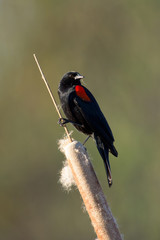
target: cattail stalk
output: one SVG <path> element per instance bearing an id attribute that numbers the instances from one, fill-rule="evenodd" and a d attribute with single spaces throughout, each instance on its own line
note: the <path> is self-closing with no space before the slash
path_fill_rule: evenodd
<path id="1" fill-rule="evenodd" d="M 61 145 L 60 148 L 64 153 L 68 161 L 70 167 L 78 189 L 80 193 L 90 218 L 95 231 L 99 240 L 122 240 L 122 237 L 119 231 L 118 226 L 114 218 L 108 205 L 105 197 L 101 187 L 94 170 L 88 155 L 84 146 L 80 142 L 74 141 L 72 143 L 64 144 L 63 141 L 60 141 Z"/>
<path id="2" fill-rule="evenodd" d="M 85 148 L 82 144 L 76 141 L 72 141 L 71 137 L 66 126 L 64 128 L 68 138 L 67 145 L 65 140 L 60 140 L 60 149 L 65 155 L 67 159 L 73 175 L 75 181 L 78 189 L 84 202 L 87 211 L 90 217 L 93 226 L 99 240 L 122 240 L 122 238 L 119 231 L 118 226 L 114 218 L 108 205 L 99 182 L 93 168 Z M 60 118 L 63 118 L 57 106 L 55 99 L 42 71 L 35 54 L 33 55 L 39 70 L 42 78 L 46 86 L 51 98 L 53 103 Z"/>
<path id="3" fill-rule="evenodd" d="M 45 84 L 49 94 L 55 107 L 58 114 L 59 118 L 63 118 L 62 117 L 60 110 L 59 110 L 55 99 L 53 95 L 50 87 L 43 73 L 37 58 L 35 54 L 33 54 L 33 56 L 35 60 L 36 63 L 41 75 L 42 79 L 43 80 Z M 64 126 L 64 129 L 67 135 L 69 140 L 70 140 L 71 143 L 72 141 L 71 137 L 66 126 Z"/>

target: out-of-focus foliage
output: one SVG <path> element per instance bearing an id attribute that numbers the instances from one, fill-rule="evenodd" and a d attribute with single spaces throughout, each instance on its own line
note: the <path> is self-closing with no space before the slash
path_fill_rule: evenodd
<path id="1" fill-rule="evenodd" d="M 160 152 L 159 142 L 160 134 L 160 69 L 159 65 L 160 53 L 160 2 L 155 0 L 151 1 L 97 0 L 84 0 L 80 1 L 66 0 L 59 1 L 55 0 L 36 0 L 20 1 L 0 0 L 0 27 L 1 31 L 0 58 L 0 111 L 1 115 L 0 152 L 0 239 L 7 240 L 33 239 L 37 240 L 66 239 L 94 239 L 95 235 L 87 215 L 82 210 L 82 202 L 77 191 L 73 191 L 69 194 L 65 193 L 58 182 L 63 156 L 57 149 L 57 140 L 62 137 L 64 130 L 57 125 L 58 118 L 31 54 L 36 53 L 45 74 L 57 99 L 57 87 L 62 75 L 69 70 L 75 70 L 84 75 L 87 86 L 95 95 L 112 128 L 116 140 L 115 144 L 119 152 L 119 158 L 110 157 L 114 184 L 112 188 L 108 189 L 106 177 L 102 161 L 92 140 L 85 144 L 92 157 L 94 166 L 108 200 L 111 208 L 126 239 L 159 239 L 159 226 L 160 178 L 159 174 L 160 164 L 159 158 Z M 78 140 L 83 141 L 85 137 L 81 134 L 74 131 L 74 137 Z"/>

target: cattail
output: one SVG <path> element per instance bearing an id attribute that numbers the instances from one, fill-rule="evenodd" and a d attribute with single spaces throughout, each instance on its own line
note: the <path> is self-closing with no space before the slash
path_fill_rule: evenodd
<path id="1" fill-rule="evenodd" d="M 73 141 L 66 126 L 64 126 L 65 131 L 68 139 L 63 139 L 59 141 L 60 150 L 65 154 L 67 161 L 64 166 L 61 172 L 61 176 L 60 181 L 65 188 L 65 189 L 69 190 L 73 184 L 77 186 L 89 215 L 93 226 L 99 240 L 122 240 L 122 238 L 119 231 L 118 226 L 114 218 L 108 205 L 99 182 L 93 168 L 85 147 L 79 142 Z M 33 55 L 39 70 L 42 78 L 46 86 L 51 98 L 53 103 L 60 118 L 63 118 L 57 106 L 55 99 L 42 71 L 35 54 Z"/>
<path id="2" fill-rule="evenodd" d="M 87 211 L 89 215 L 93 226 L 99 240 L 122 240 L 122 238 L 119 231 L 118 226 L 114 218 L 108 205 L 105 197 L 92 165 L 88 155 L 84 146 L 79 142 L 75 141 L 71 142 L 67 139 L 63 139 L 59 141 L 60 149 L 65 155 L 68 163 L 68 166 L 65 164 L 64 168 L 61 173 L 61 180 L 60 180 L 62 184 L 65 188 L 70 189 L 71 185 L 76 183 L 76 185 L 80 193 L 84 203 Z M 70 170 L 64 169 L 69 166 Z M 72 172 L 72 174 L 67 174 Z M 73 180 L 74 177 L 74 182 Z"/>

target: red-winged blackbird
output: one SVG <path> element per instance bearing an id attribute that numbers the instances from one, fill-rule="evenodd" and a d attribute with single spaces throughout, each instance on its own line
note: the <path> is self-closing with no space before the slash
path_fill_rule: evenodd
<path id="1" fill-rule="evenodd" d="M 67 118 L 68 119 L 60 119 L 61 125 L 71 122 L 74 126 L 76 128 L 80 131 L 90 136 L 92 135 L 95 139 L 98 150 L 104 162 L 105 168 L 107 173 L 107 177 L 109 186 L 113 185 L 112 184 L 112 179 L 110 166 L 109 159 L 109 150 L 114 156 L 118 157 L 118 153 L 113 145 L 114 139 L 112 132 L 97 102 L 94 97 L 88 89 L 81 85 L 80 79 L 85 78 L 77 72 L 72 71 L 65 74 L 59 84 L 58 92 L 62 108 Z"/>

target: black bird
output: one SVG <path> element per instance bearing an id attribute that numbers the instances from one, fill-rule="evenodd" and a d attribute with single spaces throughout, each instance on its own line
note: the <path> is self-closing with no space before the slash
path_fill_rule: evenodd
<path id="1" fill-rule="evenodd" d="M 114 138 L 111 130 L 108 123 L 103 114 L 97 102 L 94 97 L 89 90 L 82 85 L 80 80 L 85 78 L 77 72 L 72 71 L 65 74 L 60 82 L 58 89 L 58 92 L 62 108 L 67 118 L 67 119 L 63 118 L 59 121 L 61 125 L 71 122 L 74 126 L 76 128 L 80 131 L 90 136 L 92 135 L 95 139 L 98 150 L 104 162 L 105 167 L 109 186 L 113 185 L 112 184 L 112 180 L 111 171 L 109 160 L 109 150 L 114 156 L 118 157 L 118 153 L 116 149 L 113 144 Z"/>

